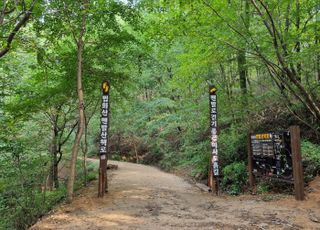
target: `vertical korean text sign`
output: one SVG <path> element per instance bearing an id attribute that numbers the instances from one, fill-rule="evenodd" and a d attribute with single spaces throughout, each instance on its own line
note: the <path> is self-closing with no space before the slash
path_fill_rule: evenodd
<path id="1" fill-rule="evenodd" d="M 217 88 L 214 86 L 209 86 L 209 91 L 210 111 L 210 118 L 211 138 L 212 158 L 212 167 L 213 175 L 215 176 L 219 176 L 219 168 L 218 149 L 218 138 L 217 119 L 217 96 L 216 91 L 217 93 Z"/>
<path id="2" fill-rule="evenodd" d="M 102 95 L 101 116 L 101 121 L 100 144 L 99 153 L 100 157 L 99 176 L 99 180 L 98 197 L 103 197 L 105 192 L 107 191 L 107 171 L 106 173 L 107 167 L 107 158 L 108 140 L 109 118 L 109 97 L 110 85 L 108 81 L 104 81 L 102 84 Z"/>
<path id="3" fill-rule="evenodd" d="M 100 151 L 99 151 L 101 160 L 102 159 L 106 159 L 107 150 L 108 142 L 108 138 L 109 118 L 109 94 L 110 86 L 108 81 L 104 81 L 102 85 L 102 97 L 101 116 L 101 125 L 100 144 Z"/>

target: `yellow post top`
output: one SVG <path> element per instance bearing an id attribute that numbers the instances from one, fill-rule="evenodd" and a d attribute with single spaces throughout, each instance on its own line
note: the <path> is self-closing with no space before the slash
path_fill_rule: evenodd
<path id="1" fill-rule="evenodd" d="M 214 86 L 210 86 L 209 88 L 210 94 L 215 94 L 217 92 L 217 88 Z"/>
<path id="2" fill-rule="evenodd" d="M 102 85 L 102 89 L 104 94 L 107 94 L 109 92 L 110 86 L 108 82 L 109 81 L 104 81 Z"/>

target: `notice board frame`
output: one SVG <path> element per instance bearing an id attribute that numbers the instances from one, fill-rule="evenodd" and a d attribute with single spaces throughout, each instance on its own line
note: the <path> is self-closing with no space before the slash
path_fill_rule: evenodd
<path id="1" fill-rule="evenodd" d="M 290 140 L 292 159 L 293 182 L 294 186 L 295 199 L 298 200 L 304 200 L 305 195 L 304 192 L 304 187 L 303 170 L 301 152 L 301 146 L 300 127 L 298 126 L 290 126 L 289 130 L 290 134 Z M 251 137 L 252 133 L 250 132 L 248 136 L 248 141 L 247 145 L 248 153 L 248 162 L 249 180 L 249 184 L 252 189 L 255 190 L 256 182 L 256 176 L 253 172 L 254 167 L 253 164 L 253 157 L 252 142 Z M 272 177 L 268 177 L 272 179 L 274 178 Z"/>

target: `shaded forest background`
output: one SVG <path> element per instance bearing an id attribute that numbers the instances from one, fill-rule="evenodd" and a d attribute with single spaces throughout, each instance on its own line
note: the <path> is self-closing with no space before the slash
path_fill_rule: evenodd
<path id="1" fill-rule="evenodd" d="M 111 83 L 110 103 L 111 109 L 109 147 L 109 158 L 155 165 L 169 171 L 178 171 L 200 181 L 206 179 L 210 154 L 208 84 L 215 84 L 218 89 L 219 150 L 222 172 L 221 185 L 224 192 L 231 194 L 239 194 L 247 191 L 246 153 L 247 135 L 249 131 L 282 130 L 296 123 L 302 127 L 302 148 L 306 181 L 310 181 L 320 170 L 320 18 L 320 4 L 318 0 L 279 0 L 199 1 L 187 0 L 183 1 L 49 0 L 8 0 L 0 2 L 0 225 L 0 229 L 25 229 L 64 199 L 71 201 L 75 191 L 97 177 L 97 166 L 86 161 L 86 157 L 96 157 L 98 152 L 100 125 L 101 82 L 106 79 Z M 269 182 L 261 181 L 257 192 L 267 192 L 274 189 Z"/>

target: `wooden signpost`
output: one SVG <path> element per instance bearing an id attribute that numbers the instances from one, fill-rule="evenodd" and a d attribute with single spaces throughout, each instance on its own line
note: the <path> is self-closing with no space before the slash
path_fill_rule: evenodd
<path id="1" fill-rule="evenodd" d="M 210 117 L 211 139 L 211 143 L 212 155 L 209 164 L 208 185 L 218 196 L 219 190 L 219 177 L 220 173 L 219 168 L 218 147 L 218 135 L 217 114 L 217 88 L 214 86 L 209 86 L 209 97 L 210 113 Z"/>
<path id="2" fill-rule="evenodd" d="M 109 96 L 110 86 L 108 81 L 104 81 L 102 84 L 102 96 L 101 117 L 101 126 L 100 141 L 99 158 L 100 156 L 99 175 L 99 182 L 98 193 L 98 197 L 103 197 L 108 188 L 107 181 L 107 157 L 108 141 L 109 119 Z"/>
<path id="3" fill-rule="evenodd" d="M 255 188 L 255 177 L 267 177 L 294 184 L 295 194 L 295 198 L 298 200 L 304 200 L 304 189 L 303 172 L 300 141 L 300 130 L 299 126 L 291 126 L 288 131 L 269 132 L 263 133 L 249 134 L 248 143 L 248 159 L 249 183 L 252 188 Z"/>

